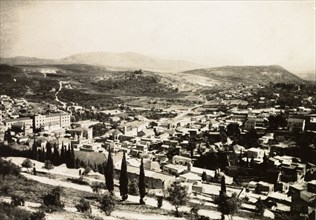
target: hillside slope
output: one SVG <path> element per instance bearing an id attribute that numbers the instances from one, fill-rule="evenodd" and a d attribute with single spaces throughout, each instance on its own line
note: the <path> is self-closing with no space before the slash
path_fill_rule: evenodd
<path id="1" fill-rule="evenodd" d="M 213 68 L 201 69 L 192 70 L 183 72 L 184 75 L 193 75 L 206 77 L 219 82 L 222 84 L 233 84 L 240 83 L 248 85 L 251 84 L 262 84 L 271 82 L 275 83 L 279 82 L 283 82 L 287 83 L 294 82 L 301 83 L 305 81 L 280 66 L 273 65 L 271 66 L 226 66 Z"/>

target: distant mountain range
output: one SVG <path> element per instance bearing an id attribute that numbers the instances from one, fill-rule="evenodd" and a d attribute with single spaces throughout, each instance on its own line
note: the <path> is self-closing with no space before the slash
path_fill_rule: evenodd
<path id="1" fill-rule="evenodd" d="M 77 54 L 60 59 L 55 60 L 51 59 L 42 59 L 31 57 L 23 57 L 1 58 L 0 61 L 1 64 L 16 65 L 41 65 L 64 64 L 85 64 L 101 66 L 107 67 L 108 69 L 119 70 L 133 70 L 140 69 L 159 72 L 180 72 L 204 67 L 201 65 L 197 64 L 186 61 L 180 60 L 172 60 L 162 59 L 131 52 L 123 53 L 94 52 L 90 53 L 83 53 Z"/>
<path id="2" fill-rule="evenodd" d="M 0 64 L 15 65 L 32 65 L 36 66 L 53 65 L 67 65 L 80 66 L 77 64 L 92 65 L 89 69 L 96 69 L 91 67 L 99 67 L 104 68 L 109 71 L 121 71 L 141 69 L 158 73 L 160 72 L 162 77 L 168 77 L 175 81 L 186 83 L 197 84 L 201 86 L 231 84 L 241 83 L 246 84 L 252 84 L 274 82 L 304 82 L 304 80 L 280 66 L 275 65 L 269 66 L 227 66 L 212 68 L 206 68 L 201 65 L 181 60 L 169 60 L 152 57 L 136 53 L 129 52 L 125 53 L 92 52 L 90 53 L 83 53 L 77 54 L 60 59 L 42 59 L 30 57 L 24 57 L 0 58 Z"/>

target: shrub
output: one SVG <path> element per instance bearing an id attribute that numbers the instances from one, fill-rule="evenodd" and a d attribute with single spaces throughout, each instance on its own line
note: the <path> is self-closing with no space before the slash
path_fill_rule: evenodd
<path id="1" fill-rule="evenodd" d="M 196 219 L 199 220 L 209 220 L 211 219 L 207 216 L 201 215 L 203 216 L 200 216 Z"/>
<path id="2" fill-rule="evenodd" d="M 78 211 L 79 212 L 83 212 L 81 213 L 87 212 L 91 212 L 91 207 L 89 201 L 84 200 L 86 199 L 81 198 L 78 204 L 75 205 L 75 206 Z"/>
<path id="3" fill-rule="evenodd" d="M 1 187 L 0 190 L 3 194 L 7 195 L 11 189 L 10 185 L 7 183 L 1 185 L 3 186 Z"/>
<path id="4" fill-rule="evenodd" d="M 169 196 L 168 198 L 170 202 L 174 207 L 175 205 L 176 213 L 176 217 L 181 217 L 178 208 L 179 210 L 179 207 L 186 205 L 188 201 L 188 196 L 187 187 L 183 186 L 179 181 L 175 181 L 169 186 L 167 190 L 168 190 Z"/>
<path id="5" fill-rule="evenodd" d="M 91 170 L 91 169 L 88 165 L 84 170 L 82 174 L 83 175 L 87 175 Z"/>
<path id="6" fill-rule="evenodd" d="M 11 205 L 16 206 L 14 207 L 19 206 L 24 206 L 25 202 L 23 197 L 21 196 L 16 195 L 12 195 L 11 198 Z"/>
<path id="7" fill-rule="evenodd" d="M 0 173 L 4 179 L 6 175 L 12 175 L 19 176 L 21 171 L 20 167 L 10 161 L 5 160 L 0 157 Z"/>
<path id="8" fill-rule="evenodd" d="M 67 180 L 72 182 L 73 183 L 83 185 L 88 185 L 90 184 L 81 177 L 77 178 L 67 178 Z"/>
<path id="9" fill-rule="evenodd" d="M 190 211 L 191 215 L 191 219 L 193 216 L 196 220 L 198 217 L 198 212 L 200 208 L 201 207 L 197 204 L 196 204 L 192 206 Z"/>
<path id="10" fill-rule="evenodd" d="M 222 217 L 225 217 L 223 216 L 228 215 L 233 216 L 238 210 L 241 204 L 241 200 L 237 197 L 236 193 L 233 193 L 231 197 L 227 196 L 226 193 L 222 193 L 222 194 L 218 196 L 214 199 L 214 203 L 218 205 L 218 210 L 222 213 Z"/>
<path id="11" fill-rule="evenodd" d="M 100 189 L 104 189 L 105 188 L 105 184 L 101 182 L 95 182 L 91 185 L 91 189 L 92 187 L 93 192 L 98 194 Z"/>
<path id="12" fill-rule="evenodd" d="M 44 194 L 43 201 L 44 205 L 46 206 L 46 210 L 50 212 L 56 211 L 62 209 L 64 206 L 60 199 L 61 189 L 60 187 L 57 187 L 53 189 L 52 192 L 45 195 Z"/>
<path id="13" fill-rule="evenodd" d="M 163 203 L 163 196 L 157 196 L 157 207 L 160 208 L 162 207 Z"/>
<path id="14" fill-rule="evenodd" d="M 135 179 L 133 179 L 133 180 L 129 182 L 129 188 L 128 186 L 129 192 L 130 195 L 138 196 L 139 194 L 138 185 L 138 181 Z"/>
<path id="15" fill-rule="evenodd" d="M 1 203 L 0 204 L 0 219 L 3 220 L 9 220 L 13 219 L 20 220 L 29 219 L 30 215 L 30 212 L 27 211 L 18 207 L 15 207 L 7 203 L 3 202 Z"/>
<path id="16" fill-rule="evenodd" d="M 24 160 L 21 165 L 23 166 L 21 167 L 30 168 L 34 165 L 33 164 L 31 160 L 27 158 L 27 159 Z"/>
<path id="17" fill-rule="evenodd" d="M 44 166 L 45 169 L 49 170 L 54 168 L 54 167 L 50 160 L 46 160 Z"/>
<path id="18" fill-rule="evenodd" d="M 100 209 L 106 213 L 106 215 L 110 216 L 115 207 L 116 203 L 115 197 L 113 195 L 109 194 L 105 195 L 105 196 L 101 198 L 100 203 Z"/>
<path id="19" fill-rule="evenodd" d="M 30 220 L 45 220 L 45 213 L 42 211 L 38 211 L 33 213 L 32 213 L 30 217 Z"/>

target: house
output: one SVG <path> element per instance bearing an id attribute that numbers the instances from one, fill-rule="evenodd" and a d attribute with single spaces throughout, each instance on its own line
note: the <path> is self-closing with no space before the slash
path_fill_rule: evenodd
<path id="1" fill-rule="evenodd" d="M 198 175 L 191 172 L 189 172 L 187 173 L 181 174 L 179 177 L 180 180 L 184 182 L 194 183 L 195 182 L 201 181 L 201 177 Z"/>
<path id="2" fill-rule="evenodd" d="M 168 174 L 178 176 L 183 173 L 187 170 L 187 167 L 185 166 L 172 164 L 168 164 L 163 166 L 163 172 Z"/>
<path id="3" fill-rule="evenodd" d="M 255 148 L 253 147 L 247 150 L 247 155 L 249 158 L 253 158 L 252 157 L 257 159 L 258 158 L 263 158 L 265 153 L 264 150 L 263 150 L 259 148 Z"/>
<path id="4" fill-rule="evenodd" d="M 134 121 L 130 122 L 126 122 L 125 124 L 119 126 L 120 130 L 122 130 L 124 135 L 132 135 L 137 136 L 139 132 L 146 128 L 148 126 L 148 122 L 140 121 Z"/>
<path id="5" fill-rule="evenodd" d="M 175 164 L 183 165 L 187 165 L 192 163 L 192 159 L 190 158 L 177 155 L 176 155 L 172 157 L 172 163 Z"/>
<path id="6" fill-rule="evenodd" d="M 144 161 L 144 169 L 153 171 L 158 172 L 162 171 L 161 170 L 160 165 L 158 162 L 154 161 L 153 161 L 149 159 L 149 160 Z"/>
<path id="7" fill-rule="evenodd" d="M 17 124 L 19 124 L 23 126 L 21 127 L 28 128 L 33 127 L 33 120 L 31 118 L 27 117 L 21 117 L 23 118 L 12 119 L 4 120 L 4 124 L 7 130 L 9 127 L 11 130 L 12 125 Z"/>
<path id="8" fill-rule="evenodd" d="M 42 114 L 34 115 L 33 118 L 33 126 L 34 128 L 49 127 L 54 125 L 58 125 L 60 127 L 65 128 L 69 128 L 70 126 L 70 121 L 71 115 L 67 113 L 55 113 L 57 114 L 41 115 Z"/>
<path id="9" fill-rule="evenodd" d="M 316 194 L 307 190 L 305 185 L 299 185 L 295 184 L 297 185 L 291 185 L 289 190 L 289 194 L 291 197 L 291 215 L 295 218 L 300 218 L 307 219 L 309 215 L 311 217 L 311 213 L 316 211 Z"/>
<path id="10" fill-rule="evenodd" d="M 93 151 L 95 152 L 102 151 L 102 152 L 106 150 L 103 148 L 102 147 L 102 143 L 91 143 L 89 144 L 83 144 L 80 148 L 81 151 Z"/>
<path id="11" fill-rule="evenodd" d="M 248 150 L 244 149 L 246 148 L 237 144 L 236 143 L 233 147 L 233 150 L 236 155 L 240 155 L 242 152 L 246 152 Z"/>
<path id="12" fill-rule="evenodd" d="M 257 129 L 265 127 L 266 120 L 262 118 L 249 118 L 245 121 L 244 126 L 244 130 L 251 131 L 249 130 Z"/>
<path id="13" fill-rule="evenodd" d="M 289 118 L 287 122 L 287 127 L 290 132 L 297 131 L 304 131 L 305 129 L 305 119 L 299 118 Z"/>
<path id="14" fill-rule="evenodd" d="M 266 182 L 261 181 L 257 183 L 255 191 L 256 191 L 256 193 L 268 195 L 269 194 L 272 192 L 273 192 L 274 188 L 274 185 Z"/>
<path id="15" fill-rule="evenodd" d="M 92 128 L 82 127 L 77 127 L 73 129 L 69 129 L 68 128 L 67 133 L 71 135 L 71 137 L 72 137 L 79 140 L 83 139 L 87 139 L 89 140 L 93 138 L 93 133 Z"/>
<path id="16" fill-rule="evenodd" d="M 213 170 L 205 169 L 191 166 L 193 167 L 189 168 L 192 170 L 190 172 L 199 176 L 202 177 L 202 175 L 205 171 L 206 175 L 206 179 L 209 180 L 213 179 L 215 175 L 215 171 Z"/>

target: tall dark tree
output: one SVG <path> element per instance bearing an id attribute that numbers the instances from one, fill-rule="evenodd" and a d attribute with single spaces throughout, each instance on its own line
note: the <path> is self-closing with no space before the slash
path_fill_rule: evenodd
<path id="1" fill-rule="evenodd" d="M 103 164 L 98 164 L 98 172 L 102 174 L 104 174 L 104 170 L 105 164 L 101 163 Z"/>
<path id="2" fill-rule="evenodd" d="M 125 152 L 124 152 L 121 165 L 120 180 L 119 178 L 120 188 L 120 194 L 121 196 L 123 201 L 127 199 L 128 197 L 128 181 L 127 166 L 126 157 Z"/>
<path id="3" fill-rule="evenodd" d="M 138 185 L 140 197 L 140 204 L 145 204 L 144 200 L 143 200 L 146 194 L 145 176 L 143 161 L 143 159 L 141 159 L 140 171 L 139 176 L 139 180 Z"/>
<path id="4" fill-rule="evenodd" d="M 262 164 L 261 165 L 263 170 L 267 170 L 268 168 L 268 158 L 266 154 L 267 153 L 264 153 L 263 160 Z"/>
<path id="5" fill-rule="evenodd" d="M 60 160 L 61 162 L 59 151 L 57 146 L 55 142 L 54 146 L 54 150 L 52 158 L 52 162 L 54 166 L 60 165 L 61 164 Z"/>
<path id="6" fill-rule="evenodd" d="M 107 162 L 106 164 L 104 173 L 106 182 L 106 187 L 108 191 L 112 194 L 113 194 L 114 186 L 114 168 L 112 156 L 110 151 L 108 151 L 108 155 Z"/>
<path id="7" fill-rule="evenodd" d="M 61 159 L 61 163 L 66 163 L 66 150 L 64 145 L 62 143 L 61 154 L 60 155 Z"/>
<path id="8" fill-rule="evenodd" d="M 39 157 L 39 161 L 41 162 L 45 162 L 46 158 L 46 153 L 44 149 L 39 149 L 41 150 L 38 150 Z"/>
<path id="9" fill-rule="evenodd" d="M 254 157 L 253 154 L 250 162 L 250 167 L 253 168 L 254 168 L 255 164 L 254 159 Z"/>
<path id="10" fill-rule="evenodd" d="M 256 208 L 256 211 L 257 215 L 262 216 L 263 216 L 264 212 L 266 207 L 264 203 L 261 199 L 261 197 L 259 197 L 259 198 L 255 204 Z"/>
<path id="11" fill-rule="evenodd" d="M 202 179 L 202 181 L 207 181 L 207 175 L 205 171 L 204 170 L 201 177 Z"/>
<path id="12" fill-rule="evenodd" d="M 9 127 L 5 133 L 4 137 L 4 141 L 7 141 L 8 143 L 12 143 L 13 139 L 12 141 L 11 129 Z"/>
<path id="13" fill-rule="evenodd" d="M 239 124 L 237 123 L 232 123 L 228 124 L 226 128 L 227 134 L 229 136 L 238 137 L 240 135 L 240 131 Z"/>
<path id="14" fill-rule="evenodd" d="M 221 189 L 220 193 L 221 195 L 226 194 L 226 189 L 225 176 L 222 176 L 221 181 Z"/>
<path id="15" fill-rule="evenodd" d="M 244 166 L 242 165 L 244 164 L 242 159 L 243 157 L 243 152 L 241 149 L 239 156 L 239 162 L 240 166 Z"/>
<path id="16" fill-rule="evenodd" d="M 190 152 L 191 159 L 194 155 L 194 151 L 196 148 L 196 140 L 194 138 L 190 138 L 189 142 L 188 149 Z"/>
<path id="17" fill-rule="evenodd" d="M 75 167 L 76 169 L 80 168 L 80 161 L 77 157 L 75 160 Z"/>
<path id="18" fill-rule="evenodd" d="M 75 147 L 71 146 L 70 153 L 70 168 L 75 168 L 76 164 L 75 161 L 75 157 L 74 148 Z"/>
<path id="19" fill-rule="evenodd" d="M 68 168 L 71 168 L 71 149 L 69 145 L 68 148 L 65 153 L 65 157 L 66 165 Z"/>
<path id="20" fill-rule="evenodd" d="M 52 161 L 52 148 L 50 143 L 48 142 L 47 141 L 46 148 L 46 159 L 44 160 L 48 160 Z"/>
<path id="21" fill-rule="evenodd" d="M 39 156 L 37 146 L 35 138 L 32 146 L 32 158 L 35 160 L 39 160 Z"/>

